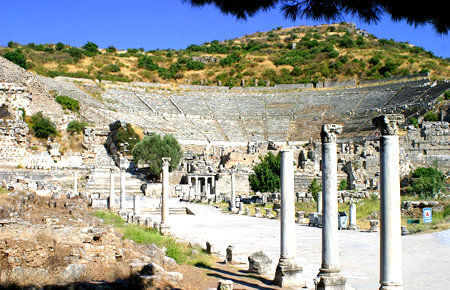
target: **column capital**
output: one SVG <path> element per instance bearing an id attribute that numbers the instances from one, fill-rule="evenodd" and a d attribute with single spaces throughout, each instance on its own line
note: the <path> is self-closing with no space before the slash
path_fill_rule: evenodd
<path id="1" fill-rule="evenodd" d="M 372 122 L 374 126 L 380 129 L 382 135 L 397 135 L 398 133 L 398 124 L 403 123 L 405 120 L 404 116 L 400 114 L 384 114 L 386 115 L 382 115 L 372 118 Z"/>
<path id="2" fill-rule="evenodd" d="M 337 134 L 340 134 L 342 131 L 342 125 L 336 124 L 324 124 L 321 129 L 321 139 L 322 143 L 335 143 L 337 139 Z"/>
<path id="3" fill-rule="evenodd" d="M 162 157 L 162 165 L 165 166 L 169 166 L 170 164 L 171 158 L 169 157 Z"/>

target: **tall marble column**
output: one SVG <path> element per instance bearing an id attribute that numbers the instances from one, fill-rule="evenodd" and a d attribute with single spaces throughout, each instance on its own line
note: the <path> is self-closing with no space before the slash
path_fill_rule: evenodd
<path id="1" fill-rule="evenodd" d="M 404 122 L 404 117 L 401 115 L 383 115 L 376 117 L 372 120 L 373 124 L 381 130 L 380 145 L 380 248 L 380 289 L 403 289 L 402 268 L 401 224 L 400 195 L 399 158 L 399 151 L 398 124 Z"/>
<path id="2" fill-rule="evenodd" d="M 140 196 L 136 195 L 134 195 L 133 198 L 133 203 L 134 215 L 138 216 L 138 214 L 139 216 L 141 212 L 140 203 Z"/>
<path id="3" fill-rule="evenodd" d="M 120 212 L 126 212 L 126 178 L 125 174 L 126 166 L 126 160 L 124 157 L 120 157 L 119 161 L 120 171 Z"/>
<path id="4" fill-rule="evenodd" d="M 345 290 L 346 279 L 340 273 L 339 250 L 338 227 L 338 212 L 337 189 L 337 155 L 336 144 L 337 134 L 342 133 L 342 126 L 335 124 L 324 124 L 321 130 L 322 152 L 322 208 L 323 212 L 322 217 L 322 264 L 318 275 L 315 281 L 316 289 L 322 289 Z"/>
<path id="5" fill-rule="evenodd" d="M 114 178 L 114 172 L 112 168 L 111 167 L 110 174 L 110 179 L 109 196 L 109 206 L 110 210 L 116 207 L 116 203 L 115 196 L 114 187 L 115 183 Z"/>
<path id="6" fill-rule="evenodd" d="M 231 192 L 230 207 L 230 211 L 235 212 L 236 210 L 236 203 L 235 186 L 235 174 L 234 169 L 232 169 L 230 170 L 231 176 Z"/>
<path id="7" fill-rule="evenodd" d="M 167 233 L 167 231 L 169 227 L 168 223 L 169 213 L 169 200 L 170 196 L 169 177 L 169 167 L 171 159 L 172 158 L 164 157 L 162 159 L 162 193 L 161 198 L 162 200 L 161 205 L 162 203 L 161 210 L 161 222 L 160 229 L 162 234 Z"/>
<path id="8" fill-rule="evenodd" d="M 78 194 L 78 173 L 76 170 L 74 173 L 74 177 L 73 192 L 74 196 L 77 196 Z"/>
<path id="9" fill-rule="evenodd" d="M 274 284 L 283 287 L 303 287 L 305 284 L 302 278 L 302 268 L 295 262 L 296 250 L 295 219 L 295 206 L 294 183 L 293 150 L 285 149 L 281 151 L 281 166 L 280 170 L 281 188 L 281 216 L 280 247 L 281 249 L 279 262 L 277 266 L 274 282 Z"/>

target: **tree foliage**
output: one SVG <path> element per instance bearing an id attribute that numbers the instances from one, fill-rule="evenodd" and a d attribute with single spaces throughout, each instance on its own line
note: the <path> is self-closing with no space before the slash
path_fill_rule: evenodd
<path id="1" fill-rule="evenodd" d="M 67 109 L 74 112 L 78 111 L 80 108 L 79 103 L 80 102 L 67 96 L 64 96 L 60 95 L 55 98 L 55 101 L 59 103 L 62 107 L 63 109 Z"/>
<path id="2" fill-rule="evenodd" d="M 408 187 L 408 192 L 411 194 L 416 195 L 422 198 L 432 198 L 436 196 L 443 188 L 445 178 L 444 174 L 435 168 L 431 167 L 425 168 L 418 168 L 412 173 L 412 177 L 410 185 Z"/>
<path id="3" fill-rule="evenodd" d="M 26 59 L 24 55 L 22 54 L 20 50 L 16 49 L 15 51 L 5 53 L 3 56 L 4 58 L 9 60 L 19 66 L 25 69 L 26 69 Z"/>
<path id="4" fill-rule="evenodd" d="M 446 13 L 442 13 L 436 8 L 442 5 L 440 1 L 427 2 L 427 5 L 410 5 L 410 2 L 405 0 L 392 1 L 376 0 L 369 1 L 333 0 L 328 1 L 316 0 L 307 0 L 305 1 L 297 0 L 207 0 L 182 0 L 183 2 L 188 3 L 195 7 L 203 6 L 207 4 L 214 5 L 224 14 L 230 14 L 240 19 L 246 19 L 255 15 L 259 12 L 274 9 L 280 6 L 285 18 L 294 20 L 304 17 L 316 20 L 322 20 L 329 21 L 342 19 L 345 14 L 352 15 L 367 23 L 378 22 L 384 13 L 391 16 L 394 21 L 400 21 L 404 20 L 410 25 L 419 26 L 417 25 L 431 24 L 438 33 L 447 34 L 450 24 Z"/>
<path id="5" fill-rule="evenodd" d="M 50 136 L 57 134 L 56 127 L 48 118 L 44 116 L 42 112 L 39 112 L 37 113 L 31 117 L 31 126 L 34 132 L 34 135 L 39 138 L 47 139 Z"/>
<path id="6" fill-rule="evenodd" d="M 145 137 L 138 143 L 134 147 L 132 151 L 133 158 L 137 164 L 148 165 L 150 174 L 158 175 L 162 169 L 162 157 L 171 157 L 169 169 L 171 172 L 177 167 L 182 157 L 182 149 L 175 137 L 171 135 L 165 135 L 162 139 L 159 134 L 151 133 L 150 135 Z"/>
<path id="7" fill-rule="evenodd" d="M 89 125 L 88 123 L 83 121 L 74 120 L 70 122 L 67 127 L 67 132 L 68 132 L 72 134 L 77 133 L 81 133 L 84 129 L 85 127 Z"/>
<path id="8" fill-rule="evenodd" d="M 263 158 L 261 155 L 259 158 L 261 162 L 253 167 L 255 173 L 249 176 L 249 180 L 251 188 L 255 191 L 266 192 L 274 192 L 280 190 L 280 153 L 276 157 L 271 151 Z"/>
<path id="9" fill-rule="evenodd" d="M 126 127 L 120 127 L 117 131 L 117 132 L 113 137 L 113 141 L 117 147 L 122 149 L 125 144 L 126 144 L 126 148 L 128 151 L 132 151 L 132 150 L 136 144 L 140 141 L 140 137 L 135 131 L 130 123 L 126 123 Z"/>
<path id="10" fill-rule="evenodd" d="M 317 198 L 318 194 L 322 189 L 318 182 L 316 178 L 314 178 L 311 183 L 309 187 L 308 188 L 308 192 L 311 193 L 315 201 L 316 200 L 317 202 Z"/>

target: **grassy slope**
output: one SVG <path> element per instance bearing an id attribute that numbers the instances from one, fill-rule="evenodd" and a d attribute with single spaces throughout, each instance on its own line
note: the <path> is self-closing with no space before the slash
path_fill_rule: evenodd
<path id="1" fill-rule="evenodd" d="M 55 45 L 49 44 L 38 46 L 29 45 L 17 46 L 26 55 L 28 68 L 35 73 L 49 76 L 64 75 L 77 77 L 98 78 L 120 81 L 135 81 L 185 83 L 187 79 L 194 84 L 216 84 L 220 80 L 223 85 L 240 85 L 240 80 L 245 79 L 247 85 L 254 85 L 255 78 L 259 80 L 259 85 L 264 85 L 263 80 L 270 80 L 271 84 L 278 83 L 290 83 L 313 82 L 329 79 L 333 80 L 362 79 L 378 79 L 398 75 L 410 75 L 428 70 L 433 78 L 448 78 L 448 59 L 435 58 L 432 53 L 406 43 L 401 43 L 388 40 L 378 40 L 373 35 L 359 36 L 351 25 L 342 23 L 331 25 L 325 25 L 310 27 L 304 26 L 282 29 L 275 29 L 268 32 L 259 32 L 236 39 L 220 42 L 216 41 L 197 46 L 191 46 L 183 50 L 162 50 L 143 52 L 136 49 L 125 52 L 110 53 L 103 50 L 101 54 L 83 55 L 78 61 L 68 53 L 68 45 L 61 51 L 55 50 Z M 205 65 L 189 66 L 185 60 L 200 56 L 207 56 L 223 62 L 210 62 Z M 138 59 L 144 55 L 149 57 L 162 69 L 150 70 L 138 66 Z M 18 48 L 0 47 L 0 55 Z M 227 58 L 231 61 L 226 65 L 223 60 Z M 292 43 L 296 43 L 296 49 L 291 49 Z"/>

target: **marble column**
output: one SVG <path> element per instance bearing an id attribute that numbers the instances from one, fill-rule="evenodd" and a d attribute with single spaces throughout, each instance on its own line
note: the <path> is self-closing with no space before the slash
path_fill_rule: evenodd
<path id="1" fill-rule="evenodd" d="M 162 234 L 167 233 L 167 231 L 169 227 L 168 223 L 169 213 L 169 200 L 170 196 L 169 177 L 169 167 L 171 159 L 172 158 L 163 157 L 162 160 L 162 193 L 161 198 L 162 200 L 161 205 L 162 203 L 161 210 L 161 223 L 160 230 Z"/>
<path id="2" fill-rule="evenodd" d="M 195 177 L 195 196 L 196 196 L 195 198 L 200 195 L 199 190 L 200 186 L 199 185 L 199 179 L 196 175 Z"/>
<path id="3" fill-rule="evenodd" d="M 119 161 L 120 167 L 120 212 L 126 212 L 126 178 L 125 174 L 126 166 L 126 161 L 124 157 L 120 157 Z"/>
<path id="4" fill-rule="evenodd" d="M 235 174 L 234 169 L 232 169 L 230 170 L 231 174 L 231 192 L 230 207 L 230 211 L 235 212 L 236 210 L 236 203 L 235 186 Z"/>
<path id="5" fill-rule="evenodd" d="M 281 249 L 279 262 L 276 269 L 275 278 L 273 283 L 281 287 L 303 287 L 305 284 L 302 278 L 302 268 L 295 262 L 296 250 L 295 219 L 295 206 L 294 183 L 293 150 L 285 149 L 281 151 L 281 165 L 280 169 L 281 189 L 281 211 L 280 244 Z"/>
<path id="6" fill-rule="evenodd" d="M 73 192 L 74 196 L 77 196 L 78 194 L 78 173 L 76 170 L 74 173 L 74 177 Z"/>
<path id="7" fill-rule="evenodd" d="M 337 148 L 336 144 L 337 134 L 342 133 L 342 126 L 334 124 L 324 124 L 321 130 L 322 152 L 322 205 L 323 209 L 322 220 L 322 264 L 318 275 L 315 281 L 316 289 L 322 289 L 345 290 L 346 279 L 340 273 L 339 250 L 338 227 L 338 212 L 337 189 Z"/>
<path id="8" fill-rule="evenodd" d="M 319 191 L 317 194 L 317 211 L 318 213 L 322 213 L 322 191 Z"/>
<path id="9" fill-rule="evenodd" d="M 373 124 L 381 130 L 380 145 L 380 289 L 403 289 L 402 268 L 401 224 L 400 195 L 399 158 L 399 149 L 398 124 L 404 122 L 404 116 L 391 114 L 376 117 L 372 120 Z"/>
<path id="10" fill-rule="evenodd" d="M 356 204 L 352 202 L 350 203 L 349 214 L 349 230 L 355 230 L 357 229 L 356 214 Z"/>
<path id="11" fill-rule="evenodd" d="M 112 168 L 110 171 L 110 179 L 109 196 L 109 208 L 110 210 L 116 207 L 116 203 L 115 196 L 114 187 L 115 183 L 114 178 L 114 172 Z"/>
<path id="12" fill-rule="evenodd" d="M 141 211 L 140 206 L 140 196 L 136 195 L 133 196 L 133 201 L 134 215 L 140 215 Z"/>

